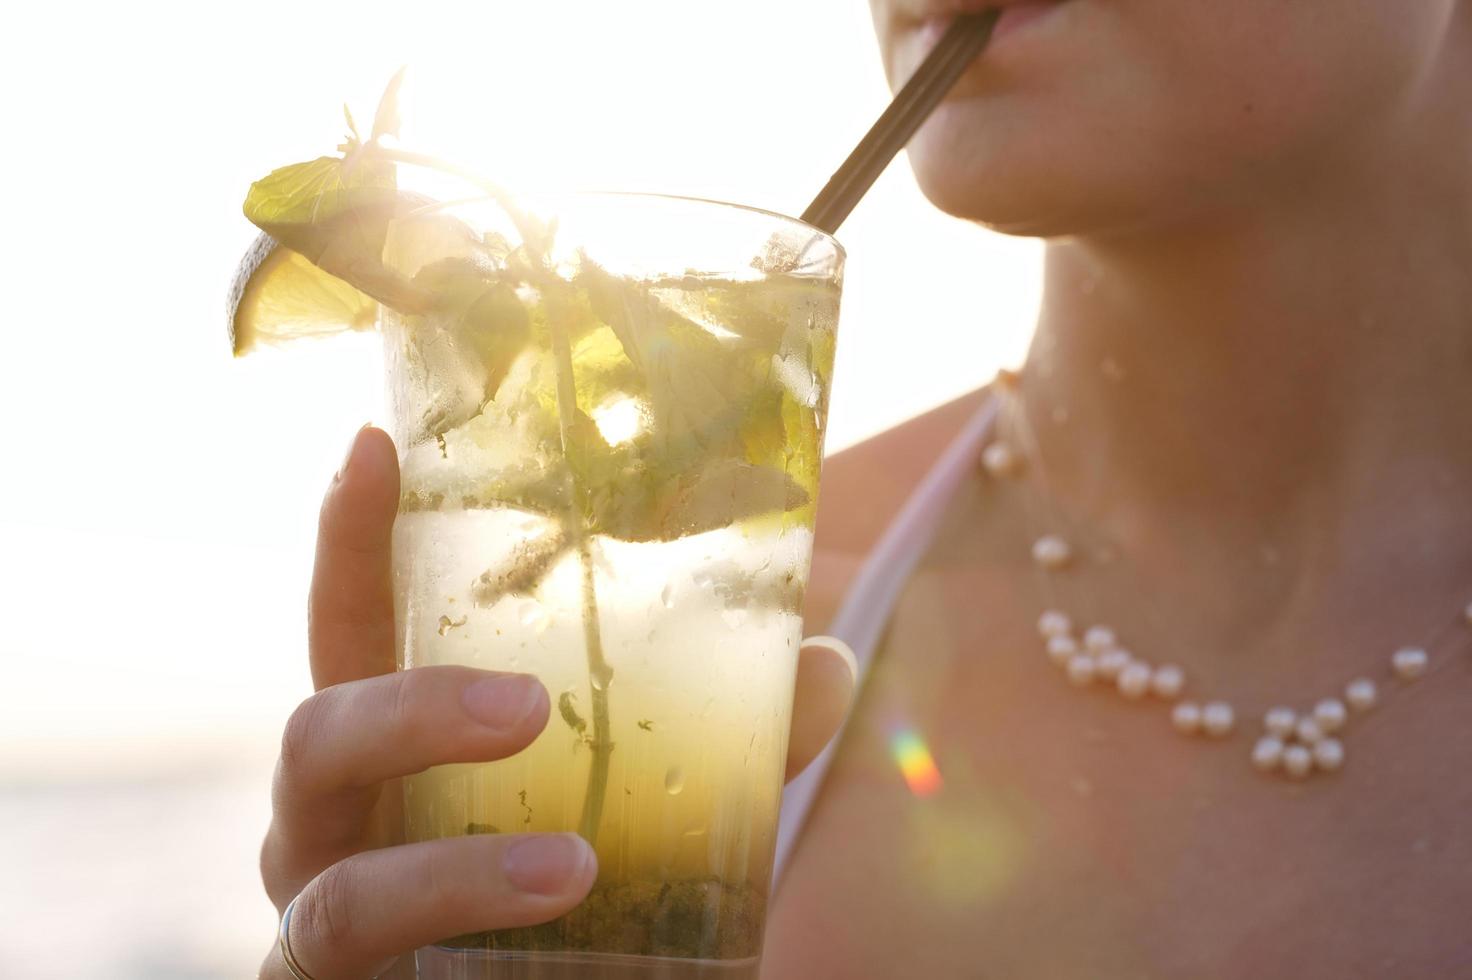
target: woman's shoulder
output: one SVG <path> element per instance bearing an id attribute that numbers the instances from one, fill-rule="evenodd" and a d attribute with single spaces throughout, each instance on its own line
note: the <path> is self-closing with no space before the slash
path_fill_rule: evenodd
<path id="1" fill-rule="evenodd" d="M 918 484 L 960 429 L 979 407 L 986 394 L 983 388 L 904 422 L 830 456 L 824 462 L 819 495 L 813 563 L 805 615 L 810 633 L 826 624 L 837 607 L 852 576 Z"/>

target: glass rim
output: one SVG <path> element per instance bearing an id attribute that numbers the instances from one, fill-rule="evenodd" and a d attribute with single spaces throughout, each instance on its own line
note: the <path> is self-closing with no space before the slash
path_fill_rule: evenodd
<path id="1" fill-rule="evenodd" d="M 597 197 L 640 198 L 697 204 L 747 212 L 794 226 L 822 239 L 834 249 L 840 259 L 846 259 L 846 249 L 834 235 L 797 217 L 761 207 L 699 196 L 640 191 L 586 189 L 566 191 L 536 192 L 528 194 L 529 198 L 584 197 Z"/>
<path id="2" fill-rule="evenodd" d="M 799 218 L 764 208 L 704 197 L 641 191 L 586 189 L 573 190 L 548 190 L 532 191 L 517 195 L 519 199 L 529 201 L 586 198 L 619 198 L 677 202 L 702 205 L 752 214 L 798 228 L 825 242 L 834 252 L 840 263 L 846 264 L 847 254 L 846 249 L 835 236 Z M 415 210 L 415 214 L 440 210 L 475 201 L 495 200 L 491 194 L 481 193 L 470 197 L 433 201 Z"/>

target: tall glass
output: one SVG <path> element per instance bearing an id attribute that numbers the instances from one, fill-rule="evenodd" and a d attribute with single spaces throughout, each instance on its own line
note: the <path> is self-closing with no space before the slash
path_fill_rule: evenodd
<path id="1" fill-rule="evenodd" d="M 453 291 L 414 315 L 384 311 L 388 377 L 404 483 L 393 544 L 400 666 L 454 664 L 535 673 L 549 690 L 554 707 L 547 728 L 528 750 L 503 762 L 439 767 L 405 781 L 406 830 L 410 841 L 480 833 L 577 831 L 594 845 L 600 862 L 597 884 L 579 909 L 546 925 L 457 937 L 419 953 L 420 977 L 756 977 L 784 771 L 844 256 L 834 239 L 792 218 L 714 202 L 640 195 L 585 195 L 533 207 L 536 249 L 513 245 L 528 230 L 488 199 L 430 207 L 395 224 L 384 254 L 419 286 Z M 485 273 L 466 288 L 466 262 Z"/>

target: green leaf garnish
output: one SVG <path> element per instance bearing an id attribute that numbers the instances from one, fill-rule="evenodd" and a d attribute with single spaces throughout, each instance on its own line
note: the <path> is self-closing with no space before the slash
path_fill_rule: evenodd
<path id="1" fill-rule="evenodd" d="M 478 606 L 490 607 L 505 596 L 528 592 L 535 588 L 548 571 L 570 550 L 573 542 L 558 528 L 528 541 L 519 543 L 503 561 L 480 575 L 471 585 L 471 598 Z"/>
<path id="2" fill-rule="evenodd" d="M 391 220 L 424 204 L 424 197 L 399 193 L 393 165 L 367 150 L 349 161 L 339 157 L 325 157 L 277 169 L 251 186 L 243 206 L 245 216 L 281 244 L 302 255 L 317 266 L 384 303 L 403 311 L 427 309 L 433 300 L 384 264 L 382 252 Z"/>
<path id="3" fill-rule="evenodd" d="M 398 101 L 399 93 L 407 68 L 407 66 L 400 68 L 391 79 L 382 96 L 376 112 L 370 140 L 376 143 L 381 137 L 387 135 L 398 139 L 401 123 L 401 119 Z"/>
<path id="4" fill-rule="evenodd" d="M 486 378 L 485 398 L 493 398 L 515 357 L 525 348 L 530 336 L 530 319 L 512 284 L 502 281 L 465 259 L 445 259 L 423 268 L 412 280 L 415 287 L 434 297 L 435 313 L 440 327 L 454 332 L 462 339 L 462 349 L 475 358 Z"/>

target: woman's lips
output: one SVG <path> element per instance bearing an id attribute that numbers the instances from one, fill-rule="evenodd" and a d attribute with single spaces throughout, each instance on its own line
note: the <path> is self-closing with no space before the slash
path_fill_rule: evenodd
<path id="1" fill-rule="evenodd" d="M 1001 43 L 1005 38 L 1031 23 L 1047 16 L 1068 0 L 1022 0 L 1004 5 L 993 29 L 988 47 Z M 954 14 L 926 18 L 921 24 L 919 30 L 923 53 L 927 55 L 955 19 Z"/>
<path id="2" fill-rule="evenodd" d="M 1006 36 L 1041 17 L 1044 17 L 1060 6 L 1063 0 L 1026 0 L 1004 7 L 992 32 L 992 43 L 998 43 Z"/>

